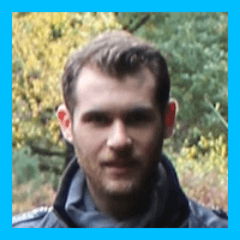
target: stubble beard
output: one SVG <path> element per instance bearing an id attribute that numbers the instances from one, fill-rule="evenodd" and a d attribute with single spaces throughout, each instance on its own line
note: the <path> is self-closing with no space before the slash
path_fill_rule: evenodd
<path id="1" fill-rule="evenodd" d="M 113 186 L 111 186 L 111 184 L 112 183 L 104 185 L 102 182 L 102 193 L 103 193 L 114 198 L 125 198 L 135 196 L 141 196 L 150 192 L 151 192 L 156 183 L 156 178 L 158 170 L 158 165 L 160 161 L 160 157 L 162 153 L 163 139 L 163 134 L 161 133 L 159 137 L 156 141 L 156 143 L 153 147 L 151 152 L 149 152 L 149 156 L 145 159 L 140 160 L 143 161 L 149 161 L 149 164 L 143 172 L 139 173 L 141 175 L 133 176 L 133 179 L 130 178 L 129 181 L 125 181 L 119 183 L 120 187 L 117 192 Z"/>
<path id="2" fill-rule="evenodd" d="M 90 175 L 85 174 L 87 181 L 88 187 L 95 191 L 99 195 L 103 195 L 103 196 L 117 200 L 132 198 L 133 197 L 146 195 L 147 193 L 151 191 L 155 183 L 155 178 L 157 174 L 158 165 L 161 151 L 155 151 L 153 156 L 149 157 L 153 159 L 148 167 L 142 173 L 143 169 L 139 173 L 135 172 L 133 176 L 125 179 L 117 179 L 115 180 L 106 178 L 101 180 L 97 181 L 97 179 Z M 142 159 L 146 161 L 150 159 L 148 159 Z"/>
<path id="3" fill-rule="evenodd" d="M 103 180 L 89 174 L 85 171 L 84 167 L 85 166 L 81 167 L 81 160 L 79 163 L 81 170 L 84 174 L 86 178 L 87 185 L 89 189 L 91 194 L 98 195 L 120 200 L 130 198 L 134 196 L 141 196 L 151 191 L 155 183 L 155 178 L 157 174 L 158 168 L 159 159 L 162 152 L 163 139 L 162 134 L 156 141 L 148 158 L 141 161 L 150 161 L 150 162 L 147 168 L 144 172 L 140 172 L 141 177 L 135 171 L 136 176 L 130 177 L 127 179 L 112 181 L 108 182 L 108 178 Z M 77 154 L 79 160 L 81 154 Z M 84 161 L 88 162 L 86 158 Z"/>

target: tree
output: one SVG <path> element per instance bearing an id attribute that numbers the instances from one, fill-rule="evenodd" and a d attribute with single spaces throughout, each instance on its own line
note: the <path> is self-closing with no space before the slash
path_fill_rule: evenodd
<path id="1" fill-rule="evenodd" d="M 151 40 L 162 53 L 166 59 L 169 67 L 172 87 L 171 92 L 173 97 L 177 99 L 179 103 L 180 109 L 178 118 L 179 124 L 177 125 L 178 129 L 175 139 L 183 139 L 192 131 L 193 127 L 197 127 L 204 135 L 210 131 L 217 135 L 223 132 L 227 135 L 228 107 L 228 17 L 227 13 L 150 13 L 150 19 L 135 32 L 135 34 L 145 39 Z M 126 13 L 128 18 L 131 18 L 131 13 Z M 140 18 L 142 13 L 138 13 Z"/>
<path id="2" fill-rule="evenodd" d="M 18 149 L 25 145 L 29 145 L 36 152 L 52 154 L 63 148 L 63 144 L 59 137 L 59 126 L 55 113 L 55 109 L 62 101 L 60 79 L 65 61 L 71 52 L 87 43 L 91 37 L 109 29 L 124 29 L 136 35 L 153 42 L 167 60 L 172 84 L 172 96 L 178 100 L 180 108 L 175 142 L 179 142 L 180 147 L 184 140 L 189 134 L 198 136 L 198 130 L 205 132 L 213 131 L 217 135 L 227 129 L 228 97 L 227 79 L 228 69 L 228 47 L 227 43 L 228 17 L 227 13 L 13 13 L 12 48 L 12 91 L 13 95 L 12 104 L 13 118 L 12 122 L 13 130 L 13 148 Z"/>
<path id="3" fill-rule="evenodd" d="M 13 148 L 18 149 L 25 145 L 36 145 L 45 149 L 54 150 L 59 147 L 64 147 L 59 138 L 59 127 L 57 119 L 55 115 L 55 109 L 62 101 L 60 79 L 64 64 L 69 54 L 89 41 L 92 36 L 109 29 L 118 29 L 122 27 L 113 13 L 61 13 L 13 13 L 12 18 L 12 108 Z"/>

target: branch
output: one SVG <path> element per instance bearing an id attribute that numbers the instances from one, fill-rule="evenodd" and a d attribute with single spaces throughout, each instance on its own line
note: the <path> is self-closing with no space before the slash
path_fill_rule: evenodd
<path id="1" fill-rule="evenodd" d="M 148 21 L 151 16 L 151 14 L 149 13 L 145 14 L 140 20 L 140 21 L 135 24 L 135 26 L 133 26 L 133 27 L 129 29 L 129 32 L 133 33 L 134 32 L 137 30 L 144 24 Z"/>
<path id="2" fill-rule="evenodd" d="M 212 109 L 215 114 L 219 119 L 225 128 L 228 130 L 228 123 L 226 121 L 219 112 L 220 111 L 217 111 L 213 105 L 208 99 L 207 95 L 205 95 L 205 101 L 210 108 Z"/>
<path id="3" fill-rule="evenodd" d="M 58 163 L 60 162 L 53 162 L 48 160 L 50 159 L 44 159 L 44 157 L 40 157 L 39 155 L 38 160 L 38 167 L 41 172 L 51 172 L 57 175 L 61 175 L 64 169 L 63 168 L 63 164 Z"/>
<path id="4" fill-rule="evenodd" d="M 32 153 L 37 154 L 51 156 L 55 156 L 66 157 L 66 153 L 65 152 L 57 151 L 52 151 L 42 148 L 37 147 L 31 144 L 29 144 L 30 147 L 32 151 Z"/>
<path id="5" fill-rule="evenodd" d="M 39 163 L 38 168 L 39 166 L 39 169 L 41 172 L 48 171 L 52 172 L 57 175 L 61 175 L 63 171 L 62 169 L 61 171 L 61 169 L 57 167 L 49 166 L 48 164 L 44 163 Z"/>

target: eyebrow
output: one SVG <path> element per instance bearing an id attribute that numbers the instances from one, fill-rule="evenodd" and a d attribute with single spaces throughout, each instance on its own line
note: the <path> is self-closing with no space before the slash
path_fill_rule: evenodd
<path id="1" fill-rule="evenodd" d="M 129 114 L 134 113 L 145 113 L 149 114 L 147 113 L 151 114 L 155 111 L 154 110 L 152 107 L 148 107 L 142 106 L 144 107 L 140 106 L 142 107 L 137 107 L 129 108 L 126 112 L 127 114 L 131 113 Z"/>
<path id="2" fill-rule="evenodd" d="M 131 107 L 124 111 L 124 115 L 126 115 L 134 113 L 139 113 L 152 114 L 154 113 L 154 109 L 152 107 L 144 106 L 139 106 L 135 107 Z M 102 114 L 109 114 L 110 111 L 101 109 L 102 108 L 95 108 L 97 109 L 92 109 L 88 111 L 87 111 L 83 114 L 82 118 L 84 118 L 95 115 Z"/>

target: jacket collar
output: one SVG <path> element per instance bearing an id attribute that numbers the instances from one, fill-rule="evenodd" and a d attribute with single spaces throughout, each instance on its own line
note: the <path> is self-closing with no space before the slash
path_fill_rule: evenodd
<path id="1" fill-rule="evenodd" d="M 167 177 L 168 186 L 166 190 L 166 185 L 161 182 L 157 183 L 158 194 L 160 195 L 164 194 L 166 198 L 157 218 L 157 223 L 155 227 L 179 227 L 189 215 L 189 210 L 188 201 L 181 188 L 175 171 L 170 161 L 162 154 L 160 164 L 165 170 Z M 64 220 L 67 225 L 73 228 L 78 227 L 74 221 L 70 218 L 65 209 L 66 204 L 69 192 L 70 186 L 73 180 L 73 178 L 79 170 L 78 160 L 75 156 L 65 170 L 62 179 L 61 183 L 54 205 L 54 209 L 60 217 Z"/>

